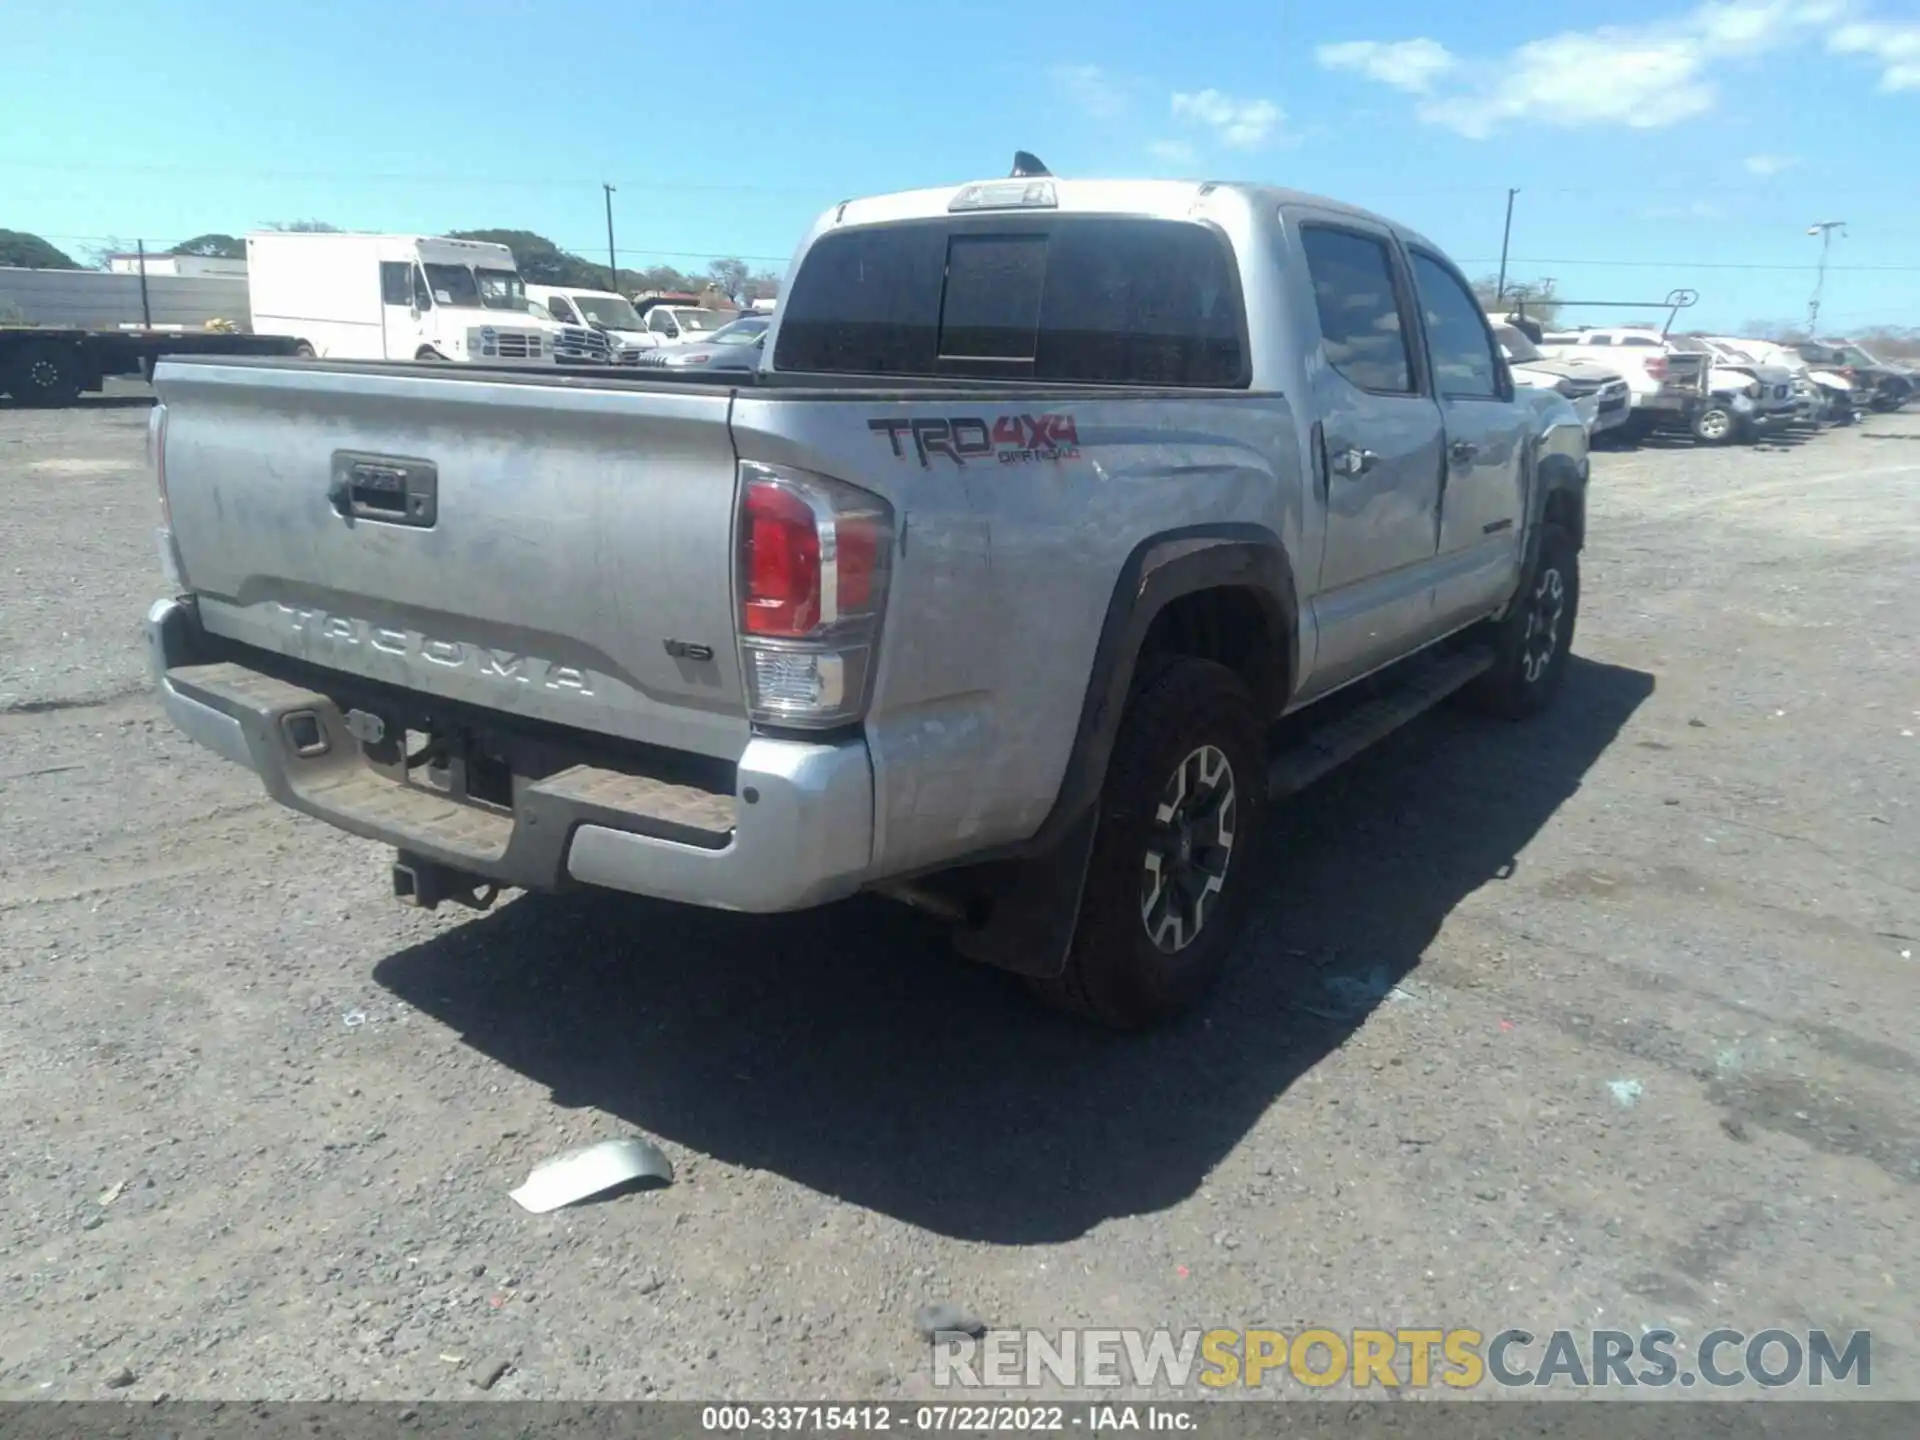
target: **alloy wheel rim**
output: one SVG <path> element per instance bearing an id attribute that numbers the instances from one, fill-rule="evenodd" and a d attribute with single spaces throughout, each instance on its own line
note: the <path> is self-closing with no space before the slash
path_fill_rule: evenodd
<path id="1" fill-rule="evenodd" d="M 1237 790 L 1233 768 L 1223 751 L 1210 744 L 1191 749 L 1170 775 L 1157 802 L 1143 860 L 1140 891 L 1140 917 L 1147 936 L 1161 953 L 1176 954 L 1192 945 L 1215 914 L 1232 858 L 1237 817 Z"/>
<path id="2" fill-rule="evenodd" d="M 1557 567 L 1549 567 L 1542 574 L 1528 606 L 1526 631 L 1522 651 L 1523 671 L 1527 684 L 1536 683 L 1546 672 L 1559 648 L 1557 632 L 1565 611 L 1565 581 Z"/>

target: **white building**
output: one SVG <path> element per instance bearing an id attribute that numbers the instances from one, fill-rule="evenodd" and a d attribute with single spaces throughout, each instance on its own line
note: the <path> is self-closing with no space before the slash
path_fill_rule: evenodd
<path id="1" fill-rule="evenodd" d="M 158 253 L 148 253 L 144 258 L 145 273 L 150 277 L 163 275 L 187 278 L 225 278 L 246 279 L 248 263 L 243 259 L 237 259 Z M 144 262 L 139 254 L 115 254 L 108 258 L 108 269 L 110 273 L 138 275 Z"/>

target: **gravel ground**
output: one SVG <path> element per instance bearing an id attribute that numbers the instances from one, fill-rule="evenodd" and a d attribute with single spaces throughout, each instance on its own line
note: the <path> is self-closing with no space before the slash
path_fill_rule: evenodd
<path id="1" fill-rule="evenodd" d="M 1235 975 L 1203 1015 L 1148 1039 L 1111 1038 L 1037 1011 L 1008 980 L 949 961 L 913 916 L 877 903 L 758 921 L 618 899 L 520 898 L 484 916 L 417 914 L 390 902 L 384 852 L 268 804 L 254 780 L 173 734 L 144 691 L 137 622 L 159 583 L 137 392 L 60 413 L 0 413 L 0 1163 L 0 1397 L 411 1397 L 514 1397 L 912 1396 L 932 1390 L 915 1307 L 950 1299 L 997 1326 L 1377 1325 L 1872 1328 L 1876 1394 L 1920 1395 L 1916 906 L 1920 416 L 1754 449 L 1649 448 L 1597 457 L 1578 664 L 1552 717 L 1517 729 L 1438 712 L 1285 808 L 1269 851 L 1270 884 Z M 636 1126 L 659 1139 L 679 1170 L 673 1186 L 536 1218 L 507 1199 L 536 1161 Z"/>

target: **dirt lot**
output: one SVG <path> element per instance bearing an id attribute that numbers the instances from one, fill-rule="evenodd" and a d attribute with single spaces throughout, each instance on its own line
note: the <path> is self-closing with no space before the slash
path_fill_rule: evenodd
<path id="1" fill-rule="evenodd" d="M 415 914 L 390 902 L 384 852 L 269 805 L 253 778 L 174 735 L 144 692 L 138 620 L 159 587 L 138 395 L 53 414 L 0 410 L 0 1286 L 0 1397 L 463 1397 L 500 1365 L 499 1397 L 915 1396 L 931 1388 L 914 1307 L 950 1298 L 997 1326 L 1393 1325 L 1872 1328 L 1875 1393 L 1920 1395 L 1919 962 L 1920 416 L 1758 449 L 1652 448 L 1597 457 L 1577 669 L 1550 719 L 1514 728 L 1438 713 L 1288 807 L 1269 853 L 1270 886 L 1236 975 L 1204 1016 L 1146 1040 L 1099 1035 L 1033 1009 L 1015 985 L 947 959 L 913 917 L 876 903 L 759 922 L 616 899 L 520 898 L 485 916 Z M 535 1161 L 633 1126 L 661 1139 L 680 1172 L 673 1187 L 535 1218 L 507 1199 Z"/>

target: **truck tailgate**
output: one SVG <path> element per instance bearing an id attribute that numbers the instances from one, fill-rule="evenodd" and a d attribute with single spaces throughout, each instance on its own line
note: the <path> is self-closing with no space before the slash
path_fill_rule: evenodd
<path id="1" fill-rule="evenodd" d="M 733 760 L 749 738 L 734 643 L 732 556 L 735 468 L 727 390 L 678 386 L 657 391 L 532 382 L 507 376 L 197 362 L 161 365 L 156 386 L 166 410 L 165 475 L 176 545 L 205 628 L 219 636 L 378 681 L 510 713 Z"/>

